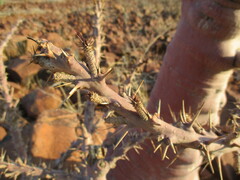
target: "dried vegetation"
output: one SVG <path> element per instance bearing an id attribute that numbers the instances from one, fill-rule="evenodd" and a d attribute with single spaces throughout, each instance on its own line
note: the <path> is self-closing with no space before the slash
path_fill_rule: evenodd
<path id="1" fill-rule="evenodd" d="M 3 177 L 18 178 L 37 177 L 63 179 L 86 179 L 90 177 L 97 179 L 104 178 L 110 169 L 115 167 L 118 160 L 127 159 L 126 152 L 133 147 L 137 151 L 141 150 L 139 144 L 147 138 L 152 140 L 156 152 L 160 151 L 162 159 L 166 158 L 169 148 L 178 156 L 178 147 L 199 149 L 205 158 L 204 163 L 209 166 L 211 170 L 218 169 L 220 175 L 210 175 L 222 178 L 221 161 L 218 157 L 218 168 L 212 161 L 215 157 L 239 149 L 239 110 L 230 101 L 236 101 L 239 89 L 237 70 L 229 86 L 229 105 L 232 111 L 230 115 L 223 115 L 226 121 L 220 128 L 212 127 L 209 120 L 209 127 L 203 128 L 196 122 L 198 114 L 192 115 L 185 114 L 184 105 L 180 116 L 175 124 L 168 124 L 161 119 L 160 104 L 158 113 L 152 115 L 144 108 L 153 85 L 158 70 L 161 65 L 161 60 L 167 46 L 174 32 L 179 16 L 179 2 L 175 0 L 170 1 L 164 0 L 160 2 L 156 0 L 148 1 L 131 1 L 131 7 L 126 1 L 94 1 L 83 1 L 25 2 L 3 3 L 0 7 L 0 37 L 1 41 L 0 52 L 1 109 L 1 127 L 5 133 L 0 145 L 3 149 L 0 161 L 0 169 Z M 239 173 L 239 154 L 235 155 L 233 168 Z M 133 128 L 142 128 L 144 132 L 134 132 Z M 115 134 L 115 126 L 123 125 Z M 65 7 L 64 13 L 58 9 Z M 50 12 L 54 12 L 49 16 L 45 15 Z M 23 76 L 22 70 L 27 72 Z M 38 64 L 43 68 L 33 65 Z M 61 103 L 57 102 L 62 99 Z"/>

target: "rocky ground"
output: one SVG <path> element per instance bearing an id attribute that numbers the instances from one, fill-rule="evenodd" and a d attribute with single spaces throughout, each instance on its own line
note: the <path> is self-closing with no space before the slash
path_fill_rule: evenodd
<path id="1" fill-rule="evenodd" d="M 13 128 L 9 127 L 9 123 L 4 122 L 7 116 L 2 116 L 0 131 L 0 146 L 6 150 L 12 160 L 18 157 L 27 158 L 31 162 L 36 163 L 44 161 L 56 168 L 63 168 L 62 166 L 56 167 L 56 161 L 71 145 L 77 139 L 82 135 L 80 124 L 85 119 L 90 119 L 92 126 L 93 140 L 95 145 L 100 145 L 107 135 L 114 131 L 114 126 L 105 123 L 102 119 L 105 109 L 88 102 L 86 96 L 80 91 L 76 93 L 67 101 L 63 102 L 71 88 L 67 86 L 58 87 L 52 78 L 52 74 L 38 65 L 31 63 L 31 58 L 37 45 L 31 40 L 26 38 L 30 36 L 36 39 L 44 38 L 74 55 L 81 61 L 83 54 L 79 38 L 75 35 L 80 32 L 84 35 L 89 37 L 93 36 L 93 26 L 95 15 L 94 7 L 92 1 L 84 0 L 78 1 L 68 0 L 0 0 L 0 43 L 4 40 L 18 20 L 24 20 L 4 50 L 3 59 L 6 69 L 9 85 L 15 106 L 11 116 L 15 117 L 12 121 L 14 127 L 18 129 L 15 136 L 9 135 Z M 103 72 L 113 66 L 114 72 L 108 77 L 108 84 L 115 90 L 119 92 L 124 85 L 135 89 L 144 80 L 140 95 L 146 104 L 157 73 L 161 65 L 163 54 L 175 31 L 180 14 L 179 7 L 180 3 L 176 0 L 167 1 L 163 0 L 159 1 L 155 0 L 146 1 L 134 0 L 130 2 L 117 0 L 118 1 L 105 1 L 103 28 L 105 40 L 102 50 L 103 56 L 101 62 L 101 68 Z M 235 107 L 232 102 L 237 102 L 239 95 L 239 74 L 236 70 L 229 85 L 228 92 L 229 103 L 224 111 L 223 118 L 227 121 L 230 111 Z M 74 168 L 77 163 L 81 163 L 82 152 L 78 149 L 63 163 L 63 167 Z M 204 179 L 213 176 L 205 175 Z"/>

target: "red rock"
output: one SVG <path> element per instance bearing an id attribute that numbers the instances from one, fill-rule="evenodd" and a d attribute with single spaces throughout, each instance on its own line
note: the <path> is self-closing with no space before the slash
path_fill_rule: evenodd
<path id="1" fill-rule="evenodd" d="M 23 80 L 30 76 L 31 76 L 37 73 L 42 68 L 38 65 L 33 63 L 30 64 L 30 61 L 25 59 L 27 59 L 27 57 L 23 57 L 23 59 L 17 58 L 11 59 L 9 60 L 9 64 L 7 69 L 8 73 L 8 76 L 11 81 L 18 82 Z"/>
<path id="2" fill-rule="evenodd" d="M 19 35 L 14 35 L 12 39 L 9 42 L 7 46 L 4 50 L 4 54 L 9 58 L 7 59 L 14 58 L 15 58 L 30 52 L 33 53 L 33 49 L 36 49 L 37 45 L 35 42 L 29 39 L 27 39 L 27 36 Z"/>
<path id="3" fill-rule="evenodd" d="M 6 129 L 1 126 L 0 127 L 0 141 L 1 141 L 6 137 L 7 133 Z"/>
<path id="4" fill-rule="evenodd" d="M 47 111 L 45 110 L 50 110 L 58 108 L 61 104 L 62 103 L 61 94 L 59 90 L 55 89 L 52 87 L 47 87 L 43 89 L 40 89 L 40 88 L 33 91 L 24 97 L 21 101 L 22 106 L 23 108 L 26 112 L 29 117 L 35 118 L 42 112 Z"/>
<path id="5" fill-rule="evenodd" d="M 47 163 L 52 162 L 56 159 L 60 158 L 62 153 L 66 152 L 71 146 L 71 143 L 77 140 L 77 138 L 82 136 L 82 131 L 79 127 L 79 120 L 76 113 L 73 113 L 63 109 L 59 109 L 57 110 L 51 110 L 43 112 L 38 118 L 35 123 L 33 127 L 33 132 L 31 138 L 31 144 L 30 151 L 34 157 L 35 161 L 39 161 L 46 160 Z M 97 128 L 92 137 L 94 145 L 101 145 L 104 139 L 105 139 L 109 132 L 113 132 L 114 130 L 111 125 L 107 125 L 104 121 L 99 121 L 102 117 L 103 113 L 99 111 L 96 111 L 95 117 L 93 121 L 97 124 Z M 64 167 L 71 168 L 75 164 L 81 162 L 83 157 L 83 153 L 80 149 L 76 149 L 78 150 L 73 151 L 71 155 L 64 163 Z"/>
<path id="6" fill-rule="evenodd" d="M 4 50 L 4 54 L 9 58 L 7 59 L 11 58 L 15 58 L 18 57 L 22 55 L 26 52 L 27 42 L 27 41 L 26 37 L 18 35 L 15 35 L 9 42 L 7 46 Z"/>
<path id="7" fill-rule="evenodd" d="M 34 157 L 50 160 L 56 159 L 60 157 L 62 153 L 66 151 L 70 147 L 71 143 L 77 139 L 77 135 L 76 134 L 75 129 L 79 122 L 75 113 L 67 112 L 69 111 L 61 109 L 59 110 L 52 110 L 43 112 L 39 117 L 36 122 L 33 128 L 33 130 L 31 152 Z"/>

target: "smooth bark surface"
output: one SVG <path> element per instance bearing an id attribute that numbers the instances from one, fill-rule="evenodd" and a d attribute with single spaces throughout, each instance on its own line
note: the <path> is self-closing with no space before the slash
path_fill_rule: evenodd
<path id="1" fill-rule="evenodd" d="M 173 40 L 168 47 L 167 51 L 149 102 L 148 109 L 151 113 L 156 112 L 160 99 L 162 104 L 161 109 L 161 117 L 169 123 L 174 122 L 169 110 L 169 106 L 177 116 L 182 108 L 183 100 L 185 104 L 185 109 L 187 113 L 196 113 L 202 104 L 203 108 L 198 120 L 201 125 L 207 125 L 210 112 L 214 125 L 219 124 L 219 112 L 226 101 L 225 92 L 228 80 L 233 71 L 233 66 L 236 65 L 235 58 L 240 43 L 239 38 L 239 19 L 240 21 L 239 1 L 221 0 L 183 0 L 182 5 L 182 17 Z M 142 145 L 143 149 L 139 154 L 132 150 L 127 154 L 130 161 L 120 161 L 117 166 L 109 175 L 109 179 L 178 179 L 198 179 L 198 170 L 202 160 L 199 151 L 191 149 L 185 149 L 174 163 L 168 169 L 167 167 L 175 156 L 169 149 L 168 154 L 169 160 L 161 160 L 160 152 L 153 153 L 154 149 L 150 142 L 146 142 Z"/>

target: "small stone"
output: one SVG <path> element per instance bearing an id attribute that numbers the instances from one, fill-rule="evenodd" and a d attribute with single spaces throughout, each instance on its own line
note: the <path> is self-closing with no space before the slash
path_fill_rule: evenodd
<path id="1" fill-rule="evenodd" d="M 62 103 L 61 94 L 59 90 L 55 89 L 52 87 L 47 87 L 43 89 L 37 88 L 39 89 L 34 90 L 23 98 L 21 101 L 22 106 L 25 111 L 29 117 L 34 118 L 35 118 L 41 113 L 47 110 L 50 110 L 58 108 L 61 104 Z"/>
<path id="2" fill-rule="evenodd" d="M 7 46 L 4 50 L 4 54 L 9 58 L 7 59 L 14 58 L 18 57 L 26 53 L 27 41 L 26 37 L 25 36 L 17 35 L 13 37 L 9 42 Z"/>
<path id="3" fill-rule="evenodd" d="M 1 126 L 0 127 L 0 141 L 1 141 L 6 137 L 7 133 L 6 129 Z"/>
<path id="4" fill-rule="evenodd" d="M 59 109 L 57 110 L 52 110 L 46 111 L 41 114 L 36 121 L 35 125 L 33 127 L 33 133 L 31 141 L 32 141 L 31 152 L 33 156 L 37 158 L 41 158 L 49 160 L 60 158 L 61 154 L 66 151 L 77 138 L 76 134 L 75 129 L 79 123 L 76 113 L 68 112 L 67 110 Z"/>
<path id="5" fill-rule="evenodd" d="M 55 160 L 61 157 L 61 154 L 65 152 L 70 148 L 72 143 L 76 141 L 80 137 L 82 137 L 82 131 L 80 127 L 79 119 L 77 113 L 70 112 L 64 109 L 60 109 L 56 110 L 51 110 L 41 113 L 32 127 L 31 143 L 30 151 L 34 158 L 34 162 L 44 161 L 47 163 L 54 163 Z M 96 111 L 94 121 L 97 125 L 96 131 L 92 132 L 92 139 L 94 145 L 101 145 L 106 137 L 115 129 L 108 125 L 102 120 L 100 120 L 103 115 L 103 113 L 99 111 Z M 73 151 L 66 161 L 62 164 L 64 168 L 73 168 L 74 164 L 82 163 L 82 159 L 84 159 L 84 153 L 81 148 Z"/>
<path id="6" fill-rule="evenodd" d="M 39 65 L 32 63 L 30 63 L 30 60 L 26 60 L 27 58 L 28 57 L 23 57 L 21 58 L 14 58 L 9 60 L 9 63 L 7 68 L 8 78 L 10 81 L 17 82 L 21 82 L 27 78 L 38 73 L 41 68 Z"/>

